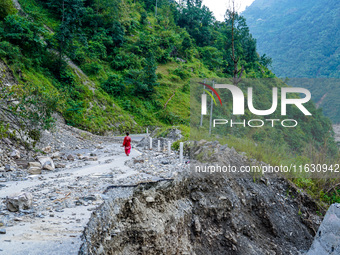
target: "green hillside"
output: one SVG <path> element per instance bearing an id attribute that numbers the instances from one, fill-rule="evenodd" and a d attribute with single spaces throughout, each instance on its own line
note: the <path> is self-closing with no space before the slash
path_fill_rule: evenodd
<path id="1" fill-rule="evenodd" d="M 198 1 L 189 1 L 185 7 L 170 1 L 158 1 L 156 17 L 154 1 L 97 1 L 67 0 L 63 1 L 41 0 L 18 0 L 23 10 L 17 14 L 12 14 L 14 8 L 10 6 L 8 13 L 3 14 L 0 26 L 0 57 L 11 69 L 20 84 L 34 84 L 59 98 L 57 109 L 64 117 L 68 124 L 100 134 L 108 132 L 123 132 L 128 129 L 134 132 L 139 132 L 147 126 L 178 125 L 189 125 L 189 80 L 193 77 L 231 76 L 233 71 L 230 55 L 230 26 L 226 23 L 217 22 L 210 11 Z M 264 65 L 265 59 L 258 57 L 254 40 L 250 36 L 246 24 L 240 19 L 240 25 L 236 33 L 237 54 L 241 57 L 239 64 L 245 67 L 244 74 L 253 77 L 260 77 L 272 75 Z"/>
<path id="2" fill-rule="evenodd" d="M 311 1 L 305 0 L 298 1 L 288 0 L 277 1 L 271 0 L 255 0 L 252 5 L 245 10 L 242 14 L 246 19 L 251 32 L 257 40 L 258 51 L 263 54 L 265 53 L 273 59 L 272 69 L 275 74 L 280 77 L 299 78 L 303 77 L 308 78 L 340 78 L 340 30 L 339 32 L 340 22 L 339 16 L 340 10 L 340 2 L 335 0 L 325 2 L 320 0 Z M 338 105 L 339 88 L 336 83 L 332 85 L 329 81 L 327 86 L 323 86 L 317 82 L 311 82 L 308 87 L 311 91 L 315 102 L 318 102 L 323 96 L 324 98 L 320 105 L 324 110 L 325 114 L 331 118 L 333 122 L 340 123 L 340 108 Z M 298 83 L 295 79 L 293 85 Z"/>

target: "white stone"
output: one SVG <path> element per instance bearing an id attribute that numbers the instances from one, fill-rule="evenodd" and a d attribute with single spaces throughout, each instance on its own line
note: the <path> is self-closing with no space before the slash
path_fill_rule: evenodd
<path id="1" fill-rule="evenodd" d="M 148 196 L 147 198 L 146 196 L 146 202 L 151 203 L 155 202 L 155 199 L 152 197 Z"/>
<path id="2" fill-rule="evenodd" d="M 50 146 L 48 146 L 42 149 L 42 151 L 46 153 L 51 153 L 52 149 L 52 147 Z"/>
<path id="3" fill-rule="evenodd" d="M 42 169 L 49 170 L 50 170 L 50 171 L 55 169 L 55 166 L 53 161 L 50 157 L 42 156 L 38 156 L 37 158 L 40 163 L 41 163 L 42 167 Z"/>
<path id="4" fill-rule="evenodd" d="M 30 209 L 32 205 L 32 199 L 33 197 L 31 193 L 27 192 L 22 192 L 22 193 L 15 195 L 10 196 L 6 198 L 6 206 L 9 211 L 14 212 L 24 209 Z"/>
<path id="5" fill-rule="evenodd" d="M 20 152 L 17 150 L 13 150 L 10 155 L 12 158 L 16 159 L 20 159 Z"/>

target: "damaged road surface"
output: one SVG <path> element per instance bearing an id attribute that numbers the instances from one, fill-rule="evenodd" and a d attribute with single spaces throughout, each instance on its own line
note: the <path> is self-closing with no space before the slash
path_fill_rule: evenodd
<path id="1" fill-rule="evenodd" d="M 188 254 L 303 254 L 307 252 L 321 222 L 320 218 L 316 213 L 320 208 L 312 199 L 284 178 L 263 176 L 244 178 L 235 178 L 221 174 L 200 174 L 191 172 L 188 164 L 180 163 L 178 154 L 151 151 L 146 149 L 133 150 L 129 158 L 125 156 L 120 144 L 103 143 L 95 150 L 73 150 L 67 157 L 65 168 L 46 172 L 39 175 L 31 175 L 26 181 L 4 182 L 5 186 L 0 189 L 0 196 L 3 200 L 0 211 L 2 226 L 0 226 L 0 254 L 44 254 L 48 255 L 61 254 Z M 249 164 L 247 157 L 226 146 L 221 146 L 215 142 L 201 141 L 192 147 L 193 153 L 204 159 L 214 151 L 213 160 L 220 163 L 238 166 Z M 32 205 L 13 204 L 13 212 L 6 208 L 7 195 L 18 193 L 21 201 Z M 88 161 L 88 157 L 96 157 L 95 161 Z M 190 163 L 195 164 L 195 158 Z"/>
<path id="2" fill-rule="evenodd" d="M 67 168 L 57 172 L 53 172 L 42 175 L 31 175 L 27 181 L 15 182 L 5 182 L 6 187 L 0 189 L 0 197 L 5 200 L 8 195 L 24 192 L 32 194 L 32 207 L 29 209 L 22 209 L 17 212 L 10 212 L 5 209 L 3 204 L 0 213 L 3 225 L 7 225 L 6 230 L 6 234 L 0 236 L 0 245 L 1 253 L 6 254 L 77 254 L 80 244 L 80 236 L 90 217 L 91 213 L 96 207 L 102 203 L 103 199 L 102 193 L 108 185 L 112 184 L 113 180 L 117 181 L 135 175 L 136 171 L 124 165 L 126 158 L 118 144 L 108 146 L 98 151 L 98 161 L 89 162 L 86 166 L 79 167 L 67 165 Z M 131 156 L 138 156 L 137 152 L 133 151 Z"/>
<path id="3" fill-rule="evenodd" d="M 0 208 L 0 229 L 4 229 L 5 233 L 0 234 L 0 254 L 50 254 L 77 254 L 81 243 L 80 236 L 92 213 L 108 197 L 102 192 L 110 185 L 135 184 L 141 182 L 157 180 L 168 176 L 156 169 L 150 172 L 151 167 L 140 166 L 136 170 L 124 164 L 128 160 L 141 154 L 134 149 L 128 159 L 119 144 L 108 143 L 95 150 L 97 161 L 87 161 L 76 159 L 85 157 L 77 155 L 95 154 L 92 152 L 83 150 L 73 151 L 75 161 L 65 161 L 65 168 L 46 172 L 41 175 L 30 175 L 26 181 L 6 181 L 0 190 L 0 197 L 3 201 Z M 6 208 L 7 201 L 14 201 L 19 196 L 24 196 L 29 193 L 31 206 L 23 206 L 21 199 L 17 208 L 10 211 Z M 136 165 L 147 164 L 147 159 L 143 160 L 137 160 Z M 173 155 L 174 160 L 177 155 Z"/>

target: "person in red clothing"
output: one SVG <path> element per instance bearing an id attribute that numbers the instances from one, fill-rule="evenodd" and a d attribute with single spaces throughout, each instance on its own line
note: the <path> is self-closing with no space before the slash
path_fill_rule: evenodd
<path id="1" fill-rule="evenodd" d="M 126 132 L 126 137 L 124 139 L 122 147 L 125 147 L 125 152 L 127 156 L 129 156 L 131 149 L 131 138 L 129 136 L 129 132 Z"/>

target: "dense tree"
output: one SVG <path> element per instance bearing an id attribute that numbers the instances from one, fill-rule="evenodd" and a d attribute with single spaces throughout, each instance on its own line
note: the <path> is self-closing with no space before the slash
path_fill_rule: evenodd
<path id="1" fill-rule="evenodd" d="M 212 29 L 211 27 L 215 21 L 215 19 L 211 11 L 207 7 L 203 5 L 201 0 L 187 0 L 185 4 L 180 7 L 179 18 L 178 16 L 177 24 L 181 27 L 185 28 L 189 33 L 195 40 L 198 46 L 209 46 L 212 42 Z"/>
<path id="2" fill-rule="evenodd" d="M 81 29 L 82 21 L 85 11 L 82 0 L 58 0 L 54 1 L 48 1 L 47 5 L 58 14 L 61 21 L 61 23 L 55 35 L 56 46 L 58 50 L 59 58 L 59 70 L 62 66 L 63 57 L 66 51 L 70 51 L 73 41 L 76 38 L 82 37 L 82 33 Z M 57 71 L 60 72 L 60 70 Z"/>
<path id="3" fill-rule="evenodd" d="M 26 18 L 16 15 L 8 15 L 2 23 L 0 23 L 0 38 L 14 45 L 18 45 L 23 50 L 29 54 L 36 61 L 41 61 L 41 58 L 44 53 L 45 47 L 43 42 L 42 37 L 46 30 L 35 24 L 34 22 L 30 21 Z"/>
<path id="4" fill-rule="evenodd" d="M 0 20 L 4 19 L 7 15 L 14 14 L 17 12 L 17 11 L 13 5 L 13 4 L 12 0 L 2 0 L 0 3 Z"/>

